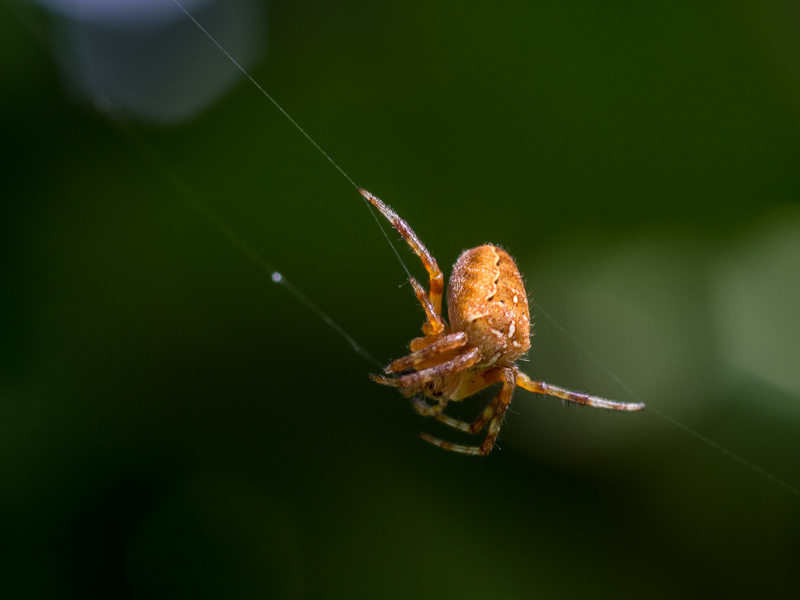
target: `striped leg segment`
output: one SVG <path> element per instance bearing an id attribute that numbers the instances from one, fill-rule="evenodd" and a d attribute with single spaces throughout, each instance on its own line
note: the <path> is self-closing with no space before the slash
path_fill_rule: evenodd
<path id="1" fill-rule="evenodd" d="M 435 314 L 440 316 L 444 286 L 443 275 L 435 259 L 409 225 L 389 206 L 380 199 L 364 189 L 358 188 L 361 195 L 376 208 L 377 208 L 405 240 L 420 259 L 428 273 L 430 278 L 429 302 Z M 439 325 L 429 318 L 429 324 L 434 331 Z M 427 308 L 422 301 L 423 308 Z"/>
<path id="2" fill-rule="evenodd" d="M 479 348 L 472 348 L 450 360 L 438 365 L 407 374 L 396 378 L 392 378 L 370 375 L 371 379 L 378 383 L 395 387 L 406 388 L 417 386 L 442 376 L 452 373 L 465 370 L 479 361 L 481 357 Z"/>
<path id="3" fill-rule="evenodd" d="M 386 373 L 397 373 L 409 369 L 415 369 L 424 363 L 433 359 L 438 355 L 444 352 L 464 346 L 467 342 L 467 335 L 463 332 L 457 332 L 444 336 L 427 346 L 391 363 L 385 370 Z"/>
<path id="4" fill-rule="evenodd" d="M 605 409 L 625 411 L 637 411 L 645 408 L 645 404 L 641 403 L 628 403 L 613 401 L 602 398 L 568 390 L 545 383 L 532 381 L 528 376 L 523 373 L 518 373 L 516 380 L 516 385 L 531 392 L 557 397 L 575 403 Z"/>
<path id="5" fill-rule="evenodd" d="M 446 400 L 434 405 L 429 404 L 420 398 L 415 397 L 411 399 L 412 405 L 419 414 L 426 417 L 433 416 L 439 417 L 437 416 L 443 411 L 447 404 Z"/>
<path id="6" fill-rule="evenodd" d="M 433 437 L 425 433 L 421 434 L 422 438 L 426 441 L 444 449 L 469 455 L 488 455 L 492 450 L 506 411 L 511 402 L 516 382 L 516 369 L 504 369 L 502 373 L 503 384 L 500 390 L 491 403 L 475 421 L 471 424 L 437 413 L 431 415 L 447 425 L 468 433 L 476 433 L 482 430 L 488 422 L 489 427 L 487 436 L 480 446 L 470 446 L 454 444 Z"/>
<path id="7" fill-rule="evenodd" d="M 414 277 L 410 277 L 409 281 L 415 293 L 415 296 L 422 306 L 427 316 L 427 320 L 422 327 L 423 332 L 428 336 L 432 336 L 440 334 L 445 330 L 446 324 L 444 320 L 441 316 L 432 302 L 428 294 L 421 285 Z"/>

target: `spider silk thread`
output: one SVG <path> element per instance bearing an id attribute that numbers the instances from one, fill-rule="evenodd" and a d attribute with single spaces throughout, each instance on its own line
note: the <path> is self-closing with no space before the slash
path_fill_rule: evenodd
<path id="1" fill-rule="evenodd" d="M 194 195 L 184 192 L 185 198 L 190 199 L 196 210 L 208 220 L 226 238 L 271 277 L 273 281 L 286 289 L 347 341 L 354 351 L 375 365 L 382 366 L 379 362 L 305 295 L 295 287 L 261 255 L 244 240 L 211 209 Z M 649 405 L 647 410 L 710 447 L 722 453 L 741 465 L 774 484 L 800 498 L 800 490 L 766 470 L 714 441 L 665 413 Z M 171 0 L 245 76 L 358 191 L 359 187 L 347 174 L 281 106 L 224 48 L 188 11 L 178 0 Z M 552 323 L 574 345 L 587 357 L 594 362 L 613 380 L 638 402 L 644 401 L 608 367 L 602 362 L 535 301 L 531 300 L 531 304 L 539 314 Z M 387 233 L 385 228 L 367 201 L 362 198 L 407 275 L 411 276 L 408 268 Z"/>

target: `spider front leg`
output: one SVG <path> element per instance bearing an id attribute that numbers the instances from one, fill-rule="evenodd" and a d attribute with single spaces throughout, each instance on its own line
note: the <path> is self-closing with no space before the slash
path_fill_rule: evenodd
<path id="1" fill-rule="evenodd" d="M 443 332 L 446 328 L 446 324 L 429 297 L 427 293 L 421 285 L 414 277 L 410 277 L 409 281 L 415 293 L 415 295 L 425 311 L 428 320 L 423 324 L 422 331 L 428 336 L 435 336 Z"/>
<path id="2" fill-rule="evenodd" d="M 423 347 L 400 359 L 393 361 L 385 370 L 386 373 L 397 373 L 411 369 L 417 370 L 422 366 L 435 360 L 444 353 L 467 345 L 467 335 L 463 332 L 456 332 L 441 337 Z M 428 343 L 433 338 L 428 337 L 419 339 L 424 343 Z"/>
<path id="3" fill-rule="evenodd" d="M 465 370 L 477 363 L 481 357 L 480 350 L 476 348 L 468 348 L 462 354 L 458 354 L 453 358 L 442 363 L 423 369 L 402 375 L 395 378 L 370 375 L 371 379 L 377 383 L 403 389 L 416 387 L 449 374 Z"/>
<path id="4" fill-rule="evenodd" d="M 448 425 L 469 433 L 478 433 L 489 423 L 488 433 L 481 446 L 471 446 L 455 444 L 441 440 L 425 433 L 420 434 L 424 440 L 444 449 L 464 454 L 483 456 L 488 455 L 492 450 L 506 412 L 511 402 L 516 382 L 516 369 L 507 368 L 501 370 L 499 374 L 503 382 L 501 389 L 490 404 L 474 422 L 470 424 L 439 413 L 434 414 L 435 418 Z"/>
<path id="5" fill-rule="evenodd" d="M 358 188 L 363 197 L 380 211 L 381 213 L 401 235 L 421 261 L 430 277 L 430 290 L 426 293 L 422 287 L 414 278 L 410 278 L 415 294 L 425 310 L 429 318 L 422 330 L 428 335 L 435 335 L 442 332 L 445 326 L 441 316 L 441 309 L 444 286 L 443 275 L 435 259 L 405 220 L 399 217 L 393 209 L 381 200 L 363 188 Z"/>

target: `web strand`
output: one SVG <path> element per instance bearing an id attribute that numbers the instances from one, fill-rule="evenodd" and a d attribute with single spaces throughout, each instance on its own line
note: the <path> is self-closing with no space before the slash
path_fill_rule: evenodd
<path id="1" fill-rule="evenodd" d="M 195 207 L 209 219 L 230 241 L 264 269 L 271 277 L 273 281 L 282 285 L 344 338 L 356 352 L 377 365 L 376 360 L 359 345 L 339 326 L 297 289 L 286 281 L 284 277 L 223 222 L 207 207 L 194 197 Z M 758 475 L 800 498 L 800 490 L 748 460 L 724 447 L 670 416 L 648 405 L 648 410 L 660 418 L 670 423 L 710 447 L 722 453 Z M 180 9 L 252 83 L 358 191 L 359 187 L 345 172 L 276 101 L 177 0 L 172 0 Z M 598 365 L 611 379 L 617 383 L 633 398 L 638 402 L 643 403 L 642 398 L 637 394 L 537 303 L 531 300 L 531 305 L 563 334 L 587 357 Z M 367 206 L 408 276 L 410 272 L 378 217 L 364 198 Z"/>
<path id="2" fill-rule="evenodd" d="M 151 148 L 130 133 L 119 128 L 129 142 L 150 164 L 152 168 L 158 172 L 203 219 L 211 225 L 236 248 L 269 276 L 273 282 L 281 286 L 316 315 L 348 343 L 355 352 L 375 366 L 382 368 L 382 364 L 318 306 L 288 280 L 261 254 L 239 235 L 208 205 L 189 189 L 184 183 L 164 167 L 165 161 Z"/>
<path id="3" fill-rule="evenodd" d="M 276 108 L 291 122 L 344 177 L 357 189 L 359 187 L 345 172 L 310 136 L 281 106 L 231 55 L 195 18 L 178 0 L 173 0 L 174 4 L 182 11 L 237 68 Z"/>
<path id="4" fill-rule="evenodd" d="M 322 148 L 283 108 L 211 34 L 195 18 L 178 0 L 173 0 L 174 3 L 198 28 L 231 62 L 301 133 L 339 172 L 344 178 L 358 190 L 361 188 L 347 174 Z M 411 277 L 410 272 L 395 246 L 389 237 L 383 224 L 378 218 L 367 201 L 362 199 L 369 210 L 407 275 Z"/>
<path id="5" fill-rule="evenodd" d="M 750 461 L 714 441 L 665 413 L 652 407 L 652 404 L 647 404 L 647 411 L 652 413 L 700 441 L 706 445 L 722 453 L 760 476 L 800 498 L 800 490 Z M 606 375 L 618 384 L 633 398 L 638 402 L 643 402 L 642 398 L 635 392 L 585 346 L 571 334 L 553 317 L 531 298 L 530 305 L 535 308 L 538 314 L 544 317 L 552 324 L 583 354 L 602 369 Z"/>

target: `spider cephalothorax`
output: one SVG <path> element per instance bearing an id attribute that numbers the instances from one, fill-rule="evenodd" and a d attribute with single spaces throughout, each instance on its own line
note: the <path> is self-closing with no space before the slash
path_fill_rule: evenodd
<path id="1" fill-rule="evenodd" d="M 387 376 L 372 376 L 376 382 L 399 388 L 404 395 L 413 398 L 413 405 L 422 415 L 431 416 L 456 429 L 475 434 L 488 425 L 488 434 L 480 446 L 457 445 L 422 434 L 424 439 L 445 449 L 472 455 L 485 455 L 491 452 L 505 413 L 510 403 L 515 385 L 534 392 L 558 397 L 573 402 L 602 408 L 630 411 L 644 409 L 644 404 L 616 402 L 533 381 L 518 369 L 514 361 L 526 354 L 530 347 L 530 314 L 524 284 L 514 261 L 506 251 L 494 245 L 484 245 L 463 252 L 454 266 L 448 288 L 449 327 L 441 315 L 443 277 L 436 261 L 408 224 L 381 200 L 366 190 L 360 189 L 361 194 L 385 216 L 420 258 L 430 277 L 429 293 L 412 277 L 410 282 L 427 316 L 422 329 L 426 336 L 412 340 L 410 347 L 412 353 L 391 363 L 385 370 Z M 502 383 L 501 389 L 490 404 L 474 422 L 468 423 L 444 415 L 443 411 L 449 401 L 461 400 L 494 383 Z M 418 396 L 425 396 L 437 402 L 431 406 Z"/>

